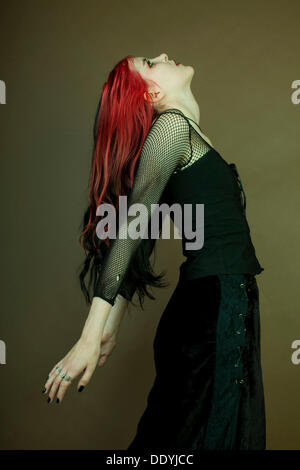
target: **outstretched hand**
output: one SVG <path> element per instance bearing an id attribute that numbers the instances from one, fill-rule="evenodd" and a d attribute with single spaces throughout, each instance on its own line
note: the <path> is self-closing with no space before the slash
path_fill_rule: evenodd
<path id="1" fill-rule="evenodd" d="M 93 342 L 88 342 L 80 338 L 68 353 L 62 360 L 55 364 L 48 377 L 43 389 L 43 393 L 48 394 L 48 402 L 53 402 L 56 395 L 56 402 L 62 402 L 65 395 L 72 382 L 83 372 L 84 372 L 78 383 L 77 390 L 82 391 L 84 387 L 88 384 L 93 374 L 98 362 L 101 350 L 100 344 Z"/>
<path id="2" fill-rule="evenodd" d="M 99 298 L 94 298 L 90 312 L 85 324 L 81 337 L 63 359 L 56 363 L 50 372 L 42 391 L 44 394 L 48 394 L 48 402 L 53 402 L 56 396 L 56 402 L 61 403 L 71 383 L 83 372 L 83 374 L 78 383 L 77 389 L 80 393 L 90 381 L 97 365 L 101 366 L 105 363 L 115 347 L 117 343 L 117 336 L 120 328 L 120 324 L 129 302 L 121 296 L 119 296 L 113 308 L 105 301 Z"/>

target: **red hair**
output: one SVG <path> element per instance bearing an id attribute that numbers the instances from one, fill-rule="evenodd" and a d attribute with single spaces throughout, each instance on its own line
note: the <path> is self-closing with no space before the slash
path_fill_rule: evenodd
<path id="1" fill-rule="evenodd" d="M 96 227 L 100 219 L 96 214 L 97 207 L 103 203 L 109 203 L 114 205 L 118 214 L 118 203 L 120 195 L 128 195 L 133 185 L 135 170 L 142 148 L 145 139 L 157 113 L 152 106 L 147 83 L 133 66 L 133 56 L 128 55 L 115 65 L 103 87 L 96 114 L 94 125 L 94 146 L 89 185 L 89 206 L 84 215 L 82 230 L 79 240 L 81 245 L 85 249 L 86 258 L 79 277 L 82 290 L 88 303 L 92 303 L 89 292 L 91 282 L 95 286 L 96 277 L 105 251 L 109 246 L 109 237 L 102 241 L 97 237 Z M 138 289 L 141 307 L 144 295 L 154 298 L 147 290 L 146 284 L 158 287 L 165 286 L 158 282 L 163 275 L 155 276 L 149 263 L 149 257 L 153 249 L 155 241 L 150 239 L 141 243 L 128 274 L 132 289 Z M 93 262 L 88 290 L 85 285 L 84 280 L 93 258 Z"/>

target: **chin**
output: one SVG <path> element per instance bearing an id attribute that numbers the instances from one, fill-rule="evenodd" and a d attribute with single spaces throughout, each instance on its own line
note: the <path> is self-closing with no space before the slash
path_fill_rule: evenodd
<path id="1" fill-rule="evenodd" d="M 190 78 L 191 80 L 194 75 L 195 71 L 193 66 L 189 65 L 187 66 L 185 66 L 187 70 L 187 73 Z"/>
<path id="2" fill-rule="evenodd" d="M 194 74 L 194 67 L 191 65 L 185 65 L 181 64 L 180 66 L 185 68 L 185 69 L 193 72 Z"/>

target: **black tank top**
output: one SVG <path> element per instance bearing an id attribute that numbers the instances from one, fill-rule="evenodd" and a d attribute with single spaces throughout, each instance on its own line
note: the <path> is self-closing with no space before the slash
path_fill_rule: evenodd
<path id="1" fill-rule="evenodd" d="M 220 273 L 234 274 L 239 273 L 259 274 L 264 270 L 257 258 L 250 234 L 250 230 L 246 216 L 246 197 L 242 182 L 235 163 L 227 163 L 218 152 L 204 140 L 200 134 L 191 126 L 191 132 L 195 134 L 194 138 L 201 139 L 207 151 L 190 165 L 185 165 L 175 172 L 170 178 L 161 199 L 161 203 L 165 202 L 170 205 L 174 203 L 179 203 L 183 209 L 183 204 L 192 204 L 193 210 L 193 230 L 196 230 L 196 212 L 195 207 L 198 202 L 204 204 L 204 244 L 200 250 L 189 250 L 185 248 L 187 242 L 195 241 L 195 239 L 187 239 L 182 232 L 182 250 L 187 259 L 180 265 L 180 275 L 186 279 L 190 279 Z M 174 223 L 174 217 L 171 211 L 170 215 Z"/>

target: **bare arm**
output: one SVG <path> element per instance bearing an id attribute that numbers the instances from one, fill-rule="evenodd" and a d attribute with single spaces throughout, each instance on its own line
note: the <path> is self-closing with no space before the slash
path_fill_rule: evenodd
<path id="1" fill-rule="evenodd" d="M 117 344 L 117 338 L 122 320 L 130 302 L 119 294 L 113 306 L 109 305 L 112 308 L 108 308 L 103 312 L 103 302 L 101 298 L 99 303 L 97 298 L 95 298 L 92 304 L 89 315 L 82 333 L 83 341 L 92 341 L 93 335 L 91 335 L 91 331 L 95 328 L 99 328 L 98 342 L 100 337 L 101 354 L 98 360 L 98 365 L 102 366 L 110 355 Z"/>
<path id="2" fill-rule="evenodd" d="M 96 341 L 100 344 L 102 338 L 105 325 L 110 313 L 113 309 L 112 305 L 103 299 L 98 297 L 94 297 L 87 317 L 82 332 L 81 337 L 86 343 Z"/>

